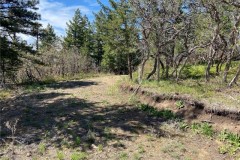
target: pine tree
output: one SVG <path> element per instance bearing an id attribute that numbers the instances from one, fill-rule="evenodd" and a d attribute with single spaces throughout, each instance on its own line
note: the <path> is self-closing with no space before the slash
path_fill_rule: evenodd
<path id="1" fill-rule="evenodd" d="M 54 45 L 57 39 L 57 36 L 55 32 L 54 33 L 54 29 L 49 23 L 46 28 L 42 29 L 40 38 L 41 44 L 41 46 L 42 48 L 47 47 L 47 48 Z"/>
<path id="2" fill-rule="evenodd" d="M 6 76 L 13 73 L 18 67 L 21 63 L 20 58 L 21 55 L 20 52 L 33 52 L 33 48 L 19 38 L 17 34 L 23 34 L 27 35 L 36 36 L 37 34 L 36 30 L 38 30 L 39 24 L 37 21 L 41 17 L 34 11 L 37 10 L 36 6 L 39 2 L 36 0 L 28 0 L 24 1 L 16 0 L 12 0 L 8 1 L 1 1 L 0 4 L 0 44 L 1 42 L 0 49 L 0 71 L 1 85 L 5 84 L 6 80 Z"/>
<path id="3" fill-rule="evenodd" d="M 89 32 L 89 22 L 87 17 L 82 15 L 79 9 L 78 8 L 75 12 L 75 14 L 72 20 L 69 21 L 69 23 L 67 23 L 67 29 L 66 34 L 67 34 L 65 38 L 64 39 L 64 43 L 65 47 L 76 47 L 79 49 L 80 49 L 86 45 L 85 43 L 87 40 L 87 35 Z"/>
<path id="4" fill-rule="evenodd" d="M 105 6 L 99 2 L 102 6 L 102 10 L 96 15 L 96 25 L 99 29 L 101 33 L 101 37 L 103 41 L 103 46 L 105 53 L 103 57 L 103 67 L 104 67 L 118 74 L 124 74 L 128 73 L 131 80 L 132 78 L 133 66 L 133 62 L 136 61 L 135 56 L 137 52 L 136 46 L 137 34 L 135 19 L 133 16 L 131 9 L 127 0 L 122 0 L 118 2 L 112 1 L 114 0 L 109 0 L 111 7 Z"/>

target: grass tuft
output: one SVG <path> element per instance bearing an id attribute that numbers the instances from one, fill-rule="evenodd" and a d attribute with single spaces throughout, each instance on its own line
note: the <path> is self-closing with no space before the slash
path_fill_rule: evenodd
<path id="1" fill-rule="evenodd" d="M 202 134 L 208 137 L 213 137 L 214 133 L 212 126 L 207 123 L 193 123 L 191 126 L 191 128 L 194 132 L 198 134 Z"/>
<path id="2" fill-rule="evenodd" d="M 228 130 L 223 130 L 225 131 L 220 132 L 218 136 L 218 139 L 223 142 L 224 142 L 224 145 L 220 147 L 219 146 L 219 151 L 221 154 L 230 153 L 228 154 L 232 155 L 236 154 L 237 151 L 240 151 L 240 136 L 237 134 L 232 133 L 227 131 Z"/>
<path id="3" fill-rule="evenodd" d="M 87 159 L 87 153 L 83 152 L 76 152 L 71 155 L 71 160 L 83 160 Z"/>
<path id="4" fill-rule="evenodd" d="M 159 110 L 151 106 L 143 104 L 139 104 L 141 105 L 138 105 L 138 108 L 142 111 L 146 112 L 149 115 L 155 117 L 160 117 L 166 119 L 174 119 L 178 117 L 170 110 Z"/>

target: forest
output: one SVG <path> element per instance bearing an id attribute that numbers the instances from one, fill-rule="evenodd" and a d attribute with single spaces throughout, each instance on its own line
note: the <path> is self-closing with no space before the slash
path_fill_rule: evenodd
<path id="1" fill-rule="evenodd" d="M 117 74 L 128 74 L 130 79 L 133 79 L 133 73 L 137 72 L 138 81 L 153 79 L 159 81 L 162 79 L 173 79 L 177 81 L 185 76 L 181 74 L 187 66 L 201 64 L 204 68 L 204 76 L 206 81 L 210 81 L 213 77 L 221 77 L 223 83 L 229 86 L 235 85 L 240 73 L 239 58 L 239 32 L 240 18 L 238 14 L 239 10 L 239 3 L 232 1 L 210 2 L 202 0 L 196 1 L 185 0 L 159 1 L 116 1 L 109 0 L 110 6 L 105 6 L 99 1 L 103 8 L 97 13 L 95 13 L 95 21 L 90 22 L 86 15 L 82 15 L 79 9 L 75 11 L 75 15 L 67 24 L 66 33 L 66 37 L 58 37 L 50 23 L 46 28 L 42 28 L 38 22 L 40 15 L 35 12 L 37 1 L 21 3 L 17 1 L 9 2 L 2 1 L 1 6 L 1 86 L 7 83 L 20 83 L 28 81 L 39 81 L 49 78 L 69 76 L 73 76 L 81 72 L 87 72 L 91 71 L 102 72 L 107 72 Z M 28 45 L 26 41 L 22 41 L 18 34 L 32 35 L 36 37 L 36 44 L 32 45 Z M 145 66 L 149 61 L 152 69 L 147 73 Z M 229 72 L 234 75 L 229 77 Z"/>
<path id="2" fill-rule="evenodd" d="M 41 16 L 37 9 L 42 0 L 0 0 L 0 140 L 0 159 L 37 159 L 46 158 L 63 160 L 100 159 L 218 159 L 240 159 L 240 153 L 240 43 L 240 0 L 108 0 L 107 5 L 100 0 L 96 0 L 100 10 L 94 13 L 93 21 L 79 9 L 74 10 L 74 16 L 67 22 L 64 36 L 60 36 L 55 30 L 54 24 L 48 24 L 45 28 L 41 22 Z M 33 38 L 33 43 L 23 39 L 23 35 Z"/>

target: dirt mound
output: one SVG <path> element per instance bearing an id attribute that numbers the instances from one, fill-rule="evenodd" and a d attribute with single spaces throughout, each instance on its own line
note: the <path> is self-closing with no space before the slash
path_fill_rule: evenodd
<path id="1" fill-rule="evenodd" d="M 135 94 L 139 96 L 141 103 L 147 104 L 155 107 L 161 109 L 167 109 L 172 110 L 175 114 L 189 122 L 193 122 L 198 121 L 212 123 L 216 128 L 220 130 L 225 129 L 231 130 L 231 131 L 236 133 L 240 133 L 240 112 L 236 110 L 228 108 L 212 106 L 208 106 L 207 103 L 195 100 L 191 96 L 175 94 L 171 95 L 165 94 L 161 94 L 148 91 L 137 86 L 134 86 L 123 84 L 120 87 L 122 91 Z"/>

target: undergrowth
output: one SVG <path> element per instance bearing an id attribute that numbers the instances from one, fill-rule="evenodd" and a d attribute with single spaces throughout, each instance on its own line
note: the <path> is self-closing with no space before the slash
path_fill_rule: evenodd
<path id="1" fill-rule="evenodd" d="M 222 74 L 218 75 L 215 70 L 215 65 L 211 69 L 211 78 L 209 82 L 206 82 L 205 77 L 205 66 L 200 64 L 195 65 L 189 65 L 184 68 L 181 78 L 177 81 L 171 77 L 167 79 L 163 77 L 159 82 L 153 79 L 147 80 L 143 80 L 140 87 L 146 88 L 150 91 L 154 92 L 158 92 L 162 94 L 180 94 L 189 95 L 193 98 L 197 100 L 202 100 L 202 99 L 206 100 L 210 103 L 215 103 L 224 104 L 221 106 L 226 106 L 234 108 L 239 108 L 240 97 L 239 96 L 240 88 L 236 86 L 231 88 L 227 88 L 227 84 L 223 83 L 222 78 Z M 238 65 L 233 62 L 231 71 L 228 76 L 228 80 L 232 79 L 234 75 Z M 130 81 L 123 83 L 135 84 L 138 82 L 137 77 L 137 71 L 134 75 L 134 81 L 130 82 Z M 240 83 L 240 78 L 237 82 Z M 147 69 L 145 73 L 148 73 Z M 147 75 L 143 76 L 146 78 Z"/>
<path id="2" fill-rule="evenodd" d="M 219 146 L 219 151 L 221 154 L 230 153 L 228 154 L 233 155 L 236 154 L 239 150 L 240 152 L 240 135 L 229 132 L 226 130 L 223 131 L 219 133 L 221 134 L 218 135 L 218 139 L 223 142 L 225 142 L 223 143 L 225 144 L 220 147 Z"/>
<path id="3" fill-rule="evenodd" d="M 87 159 L 87 153 L 83 152 L 76 152 L 71 155 L 71 160 L 83 160 Z"/>
<path id="4" fill-rule="evenodd" d="M 240 135 L 232 133 L 226 130 L 224 130 L 220 132 L 215 132 L 210 124 L 203 122 L 205 123 L 194 123 L 189 126 L 188 124 L 182 121 L 181 120 L 178 124 L 179 129 L 186 131 L 190 128 L 195 133 L 203 135 L 209 138 L 212 138 L 220 140 L 220 141 L 224 143 L 219 147 L 219 153 L 221 154 L 225 154 L 234 155 L 239 152 L 240 152 Z"/>
<path id="5" fill-rule="evenodd" d="M 138 107 L 140 110 L 146 112 L 148 115 L 156 117 L 160 117 L 166 119 L 174 119 L 178 117 L 170 110 L 162 109 L 164 110 L 159 110 L 151 106 L 143 104 L 139 104 Z"/>
<path id="6" fill-rule="evenodd" d="M 4 100 L 11 97 L 12 93 L 11 90 L 3 89 L 4 90 L 0 90 L 0 100 Z"/>
<path id="7" fill-rule="evenodd" d="M 193 123 L 191 126 L 191 128 L 194 132 L 198 134 L 202 134 L 208 137 L 213 137 L 214 133 L 214 131 L 211 125 L 207 123 Z"/>

